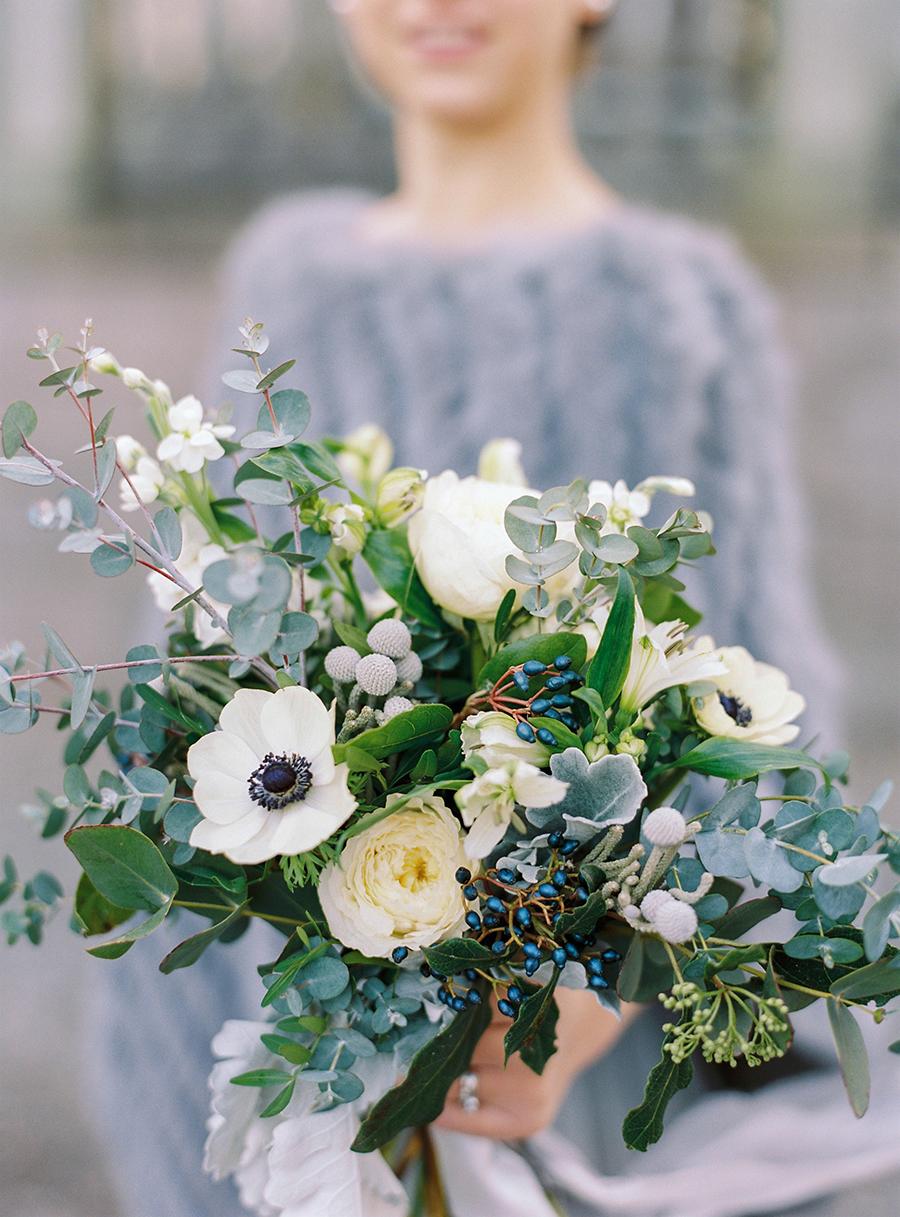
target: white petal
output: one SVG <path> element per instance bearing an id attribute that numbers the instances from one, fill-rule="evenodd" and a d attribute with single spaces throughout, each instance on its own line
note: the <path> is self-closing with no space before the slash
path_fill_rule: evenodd
<path id="1" fill-rule="evenodd" d="M 193 778 L 200 779 L 210 774 L 221 774 L 245 781 L 259 765 L 259 757 L 238 734 L 223 730 L 212 732 L 199 740 L 188 750 L 188 769 Z"/>
<path id="2" fill-rule="evenodd" d="M 293 686 L 279 691 L 269 697 L 262 710 L 261 725 L 268 752 L 296 752 L 310 760 L 329 747 L 334 740 L 332 716 L 318 697 L 308 689 L 298 686 Z"/>
<path id="3" fill-rule="evenodd" d="M 256 838 L 267 822 L 267 814 L 261 807 L 258 812 L 254 812 L 233 823 L 226 825 L 220 825 L 205 819 L 195 826 L 191 833 L 190 844 L 216 854 L 227 853 L 230 857 L 232 849 Z"/>
<path id="4" fill-rule="evenodd" d="M 348 768 L 346 764 L 336 765 L 331 781 L 321 784 L 315 784 L 307 794 L 305 801 L 308 805 L 326 812 L 333 817 L 336 827 L 343 823 L 356 807 L 356 800 L 347 786 Z"/>
<path id="5" fill-rule="evenodd" d="M 230 735 L 240 737 L 259 760 L 273 749 L 267 742 L 261 726 L 261 716 L 264 706 L 276 695 L 262 690 L 243 689 L 238 691 L 232 699 L 222 710 L 219 721 L 222 731 Z"/>
<path id="6" fill-rule="evenodd" d="M 486 857 L 503 838 L 512 815 L 512 809 L 508 807 L 508 815 L 503 815 L 500 808 L 495 806 L 488 809 L 480 815 L 470 829 L 465 839 L 464 846 L 466 855 L 474 860 Z"/>
<path id="7" fill-rule="evenodd" d="M 526 807 L 537 808 L 547 807 L 559 802 L 564 798 L 568 788 L 566 783 L 523 764 L 517 767 L 513 780 L 513 788 L 517 801 Z"/>
<path id="8" fill-rule="evenodd" d="M 289 855 L 300 853 L 312 849 L 330 836 L 341 823 L 328 811 L 308 805 L 305 800 L 280 812 L 272 813 L 280 818 L 279 828 L 272 839 L 275 853 Z"/>
<path id="9" fill-rule="evenodd" d="M 196 804 L 204 818 L 220 825 L 231 824 L 254 811 L 260 806 L 250 797 L 247 779 L 240 780 L 225 774 L 207 773 L 197 780 L 193 793 Z"/>
<path id="10" fill-rule="evenodd" d="M 273 812 L 261 812 L 264 818 L 259 830 L 250 838 L 227 848 L 227 856 L 233 861 L 242 865 L 251 865 L 264 862 L 274 857 L 280 852 L 275 844 L 275 839 L 281 824 L 281 817 L 285 813 Z"/>
<path id="11" fill-rule="evenodd" d="M 184 438 L 179 434 L 175 433 L 167 436 L 159 443 L 157 450 L 157 456 L 160 461 L 170 461 L 180 453 L 184 444 Z"/>

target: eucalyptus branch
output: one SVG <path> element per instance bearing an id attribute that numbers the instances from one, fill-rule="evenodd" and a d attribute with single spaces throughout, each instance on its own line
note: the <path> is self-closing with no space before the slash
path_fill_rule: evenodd
<path id="1" fill-rule="evenodd" d="M 162 666 L 170 664 L 182 664 L 189 663 L 249 661 L 249 657 L 241 656 L 237 654 L 226 654 L 222 655 L 205 655 L 166 657 L 99 664 L 89 664 L 82 667 L 61 668 L 34 673 L 15 674 L 7 678 L 10 683 L 14 683 L 76 674 L 86 670 L 92 670 L 96 672 L 131 669 L 147 666 Z"/>

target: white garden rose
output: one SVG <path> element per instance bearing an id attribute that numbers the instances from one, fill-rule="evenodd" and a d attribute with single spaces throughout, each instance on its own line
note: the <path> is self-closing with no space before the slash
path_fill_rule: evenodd
<path id="1" fill-rule="evenodd" d="M 523 761 L 539 767 L 547 766 L 550 755 L 550 749 L 536 739 L 531 742 L 521 738 L 516 732 L 516 722 L 510 715 L 496 711 L 486 711 L 468 716 L 461 725 L 461 743 L 466 760 L 478 755 L 491 769 L 511 761 Z"/>
<path id="2" fill-rule="evenodd" d="M 485 772 L 457 791 L 456 798 L 464 823 L 469 830 L 465 844 L 466 853 L 470 858 L 479 859 L 486 857 L 502 840 L 511 823 L 521 832 L 525 830 L 525 825 L 516 808 L 544 808 L 560 802 L 565 796 L 568 789 L 567 783 L 541 771 L 533 765 L 520 761 L 511 761 Z"/>
<path id="3" fill-rule="evenodd" d="M 726 671 L 711 678 L 717 692 L 693 700 L 696 721 L 711 735 L 734 738 L 761 744 L 781 746 L 792 742 L 799 734 L 800 728 L 794 721 L 805 709 L 805 700 L 798 692 L 791 690 L 787 675 L 777 667 L 757 661 L 744 647 L 723 647 L 714 652 Z"/>
<path id="4" fill-rule="evenodd" d="M 257 864 L 279 855 L 288 856 L 309 851 L 332 835 L 354 811 L 356 803 L 347 786 L 348 766 L 335 764 L 331 750 L 335 740 L 334 705 L 329 711 L 314 693 L 297 685 L 270 692 L 242 688 L 221 711 L 219 729 L 199 739 L 188 751 L 188 769 L 195 783 L 192 797 L 204 819 L 192 830 L 190 844 L 213 853 L 225 855 L 238 864 Z"/>
<path id="5" fill-rule="evenodd" d="M 343 944 L 376 958 L 389 957 L 398 946 L 416 950 L 457 935 L 464 930 L 466 907 L 455 871 L 466 863 L 462 831 L 451 809 L 438 797 L 411 799 L 400 809 L 348 841 L 337 862 L 328 865 L 320 876 L 318 895 L 331 932 Z M 388 808 L 402 796 L 393 796 L 387 803 Z"/>

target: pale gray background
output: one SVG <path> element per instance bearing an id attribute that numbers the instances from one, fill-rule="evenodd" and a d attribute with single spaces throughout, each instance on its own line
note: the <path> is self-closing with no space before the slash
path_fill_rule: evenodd
<path id="1" fill-rule="evenodd" d="M 814 564 L 826 621 L 847 667 L 847 741 L 855 757 L 852 790 L 862 799 L 882 776 L 898 774 L 900 639 L 898 574 L 900 431 L 900 9 L 895 0 L 624 0 L 604 48 L 605 68 L 585 81 L 578 120 L 591 157 L 626 195 L 735 227 L 782 299 L 786 330 L 800 370 L 800 460 L 814 519 Z M 67 454 L 82 441 L 66 404 L 35 393 L 37 367 L 22 354 L 41 323 L 73 335 L 85 314 L 94 316 L 102 343 L 183 393 L 197 386 L 215 311 L 215 264 L 230 235 L 255 203 L 275 189 L 341 181 L 386 186 L 391 180 L 385 117 L 346 72 L 323 0 L 5 0 L 0 11 L 0 152 L 4 182 L 0 288 L 0 405 L 22 396 L 41 403 L 42 432 L 56 431 L 55 453 Z M 119 1217 L 101 1154 L 91 1134 L 79 1068 L 87 991 L 102 962 L 85 957 L 61 917 L 40 953 L 25 945 L 0 952 L 0 1212 L 11 1217 Z M 31 532 L 23 517 L 36 492 L 1 482 L 0 642 L 18 637 L 38 654 L 40 620 L 50 620 L 85 662 L 117 658 L 136 640 L 139 576 L 100 586 L 80 558 L 56 555 L 52 536 Z M 41 864 L 72 878 L 63 847 L 39 842 L 17 811 L 37 783 L 56 790 L 60 781 L 57 737 L 47 723 L 23 738 L 0 737 L 0 853 L 10 850 L 26 871 Z M 121 428 L 134 408 L 129 394 L 112 394 Z"/>

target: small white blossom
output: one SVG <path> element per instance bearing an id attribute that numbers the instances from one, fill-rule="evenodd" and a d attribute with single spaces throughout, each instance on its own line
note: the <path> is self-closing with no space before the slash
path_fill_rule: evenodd
<path id="1" fill-rule="evenodd" d="M 350 558 L 362 551 L 366 536 L 365 511 L 360 505 L 352 503 L 335 503 L 327 506 L 323 514 L 328 525 L 334 545 Z"/>
<path id="2" fill-rule="evenodd" d="M 527 479 L 521 460 L 522 446 L 519 441 L 509 438 L 497 438 L 488 442 L 481 450 L 478 463 L 478 476 L 486 481 L 495 482 L 524 487 L 528 484 Z"/>
<path id="3" fill-rule="evenodd" d="M 120 504 L 124 512 L 137 510 L 141 502 L 145 505 L 155 502 L 165 483 L 165 476 L 160 465 L 149 456 L 141 456 L 134 469 L 129 475 L 128 480 L 121 479 L 119 484 Z"/>
<path id="4" fill-rule="evenodd" d="M 478 755 L 491 769 L 512 761 L 523 761 L 538 767 L 544 767 L 549 763 L 550 750 L 536 739 L 530 741 L 522 739 L 516 732 L 516 722 L 511 716 L 498 711 L 485 711 L 466 717 L 461 726 L 461 744 L 466 760 Z"/>
<path id="5" fill-rule="evenodd" d="M 525 827 L 516 807 L 543 808 L 556 804 L 564 798 L 568 788 L 567 784 L 522 761 L 511 761 L 499 767 L 488 770 L 456 793 L 456 800 L 464 823 L 469 830 L 466 842 L 466 854 L 472 858 L 484 858 L 500 843 L 511 823 L 522 832 Z"/>
<path id="6" fill-rule="evenodd" d="M 662 491 L 679 496 L 693 496 L 696 487 L 686 478 L 656 476 L 644 480 L 631 490 L 621 478 L 614 485 L 602 480 L 593 481 L 589 484 L 588 493 L 591 504 L 600 503 L 607 509 L 608 517 L 603 529 L 603 533 L 614 532 L 625 533 L 628 527 L 638 524 L 649 514 L 654 493 Z"/>
<path id="7" fill-rule="evenodd" d="M 341 439 L 342 449 L 336 456 L 336 461 L 345 480 L 361 483 L 376 483 L 389 471 L 393 455 L 393 445 L 385 430 L 374 424 L 364 424 Z"/>
<path id="8" fill-rule="evenodd" d="M 424 498 L 426 471 L 410 467 L 398 467 L 386 473 L 377 486 L 375 501 L 376 511 L 380 521 L 384 526 L 390 528 L 395 527 L 406 519 L 420 507 Z"/>
<path id="9" fill-rule="evenodd" d="M 157 459 L 168 463 L 175 470 L 192 474 L 200 472 L 206 461 L 215 461 L 224 455 L 224 450 L 218 439 L 230 437 L 236 429 L 230 425 L 215 424 L 204 418 L 202 405 L 195 396 L 185 396 L 167 409 L 167 422 L 171 430 L 160 443 L 157 449 Z"/>
<path id="10" fill-rule="evenodd" d="M 700 726 L 712 735 L 747 740 L 755 743 L 782 746 L 795 740 L 801 729 L 794 721 L 805 709 L 805 700 L 798 692 L 791 690 L 787 675 L 777 667 L 757 661 L 744 647 L 723 647 L 715 653 L 726 671 L 711 678 L 716 692 L 694 699 L 694 714 Z"/>

